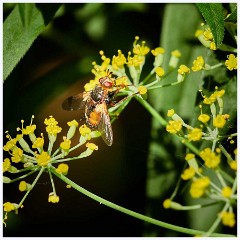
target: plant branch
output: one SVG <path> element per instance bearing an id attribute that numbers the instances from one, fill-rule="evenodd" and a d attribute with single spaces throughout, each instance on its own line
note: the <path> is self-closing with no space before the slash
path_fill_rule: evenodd
<path id="1" fill-rule="evenodd" d="M 131 216 L 139 219 L 153 224 L 161 227 L 180 232 L 193 235 L 200 234 L 200 235 L 207 234 L 203 231 L 195 230 L 177 226 L 154 219 L 138 213 L 120 206 L 111 202 L 92 193 L 78 185 L 62 174 L 57 173 L 55 168 L 51 165 L 50 169 L 52 173 L 78 191 L 92 199 L 104 205 Z M 223 234 L 217 233 L 211 233 L 211 236 L 220 237 L 234 237 L 234 235 Z"/>

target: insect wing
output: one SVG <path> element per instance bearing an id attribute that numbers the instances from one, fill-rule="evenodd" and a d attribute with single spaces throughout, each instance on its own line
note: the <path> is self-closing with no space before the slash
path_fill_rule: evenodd
<path id="1" fill-rule="evenodd" d="M 71 111 L 76 110 L 83 109 L 85 107 L 87 100 L 86 102 L 88 94 L 89 93 L 84 92 L 73 96 L 71 96 L 64 100 L 62 104 L 62 108 L 65 110 Z"/>
<path id="2" fill-rule="evenodd" d="M 101 133 L 101 135 L 105 143 L 109 146 L 111 146 L 113 142 L 113 133 L 111 124 L 109 115 L 107 109 L 107 107 L 105 103 L 101 103 L 103 104 L 98 105 L 99 110 L 101 113 L 101 117 L 98 125 L 98 129 Z"/>

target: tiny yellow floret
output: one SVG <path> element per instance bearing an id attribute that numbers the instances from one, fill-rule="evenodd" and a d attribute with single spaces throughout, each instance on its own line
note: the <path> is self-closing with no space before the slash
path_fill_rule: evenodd
<path id="1" fill-rule="evenodd" d="M 213 35 L 209 27 L 208 28 L 207 27 L 203 33 L 204 36 L 206 40 L 212 41 L 213 39 Z"/>
<path id="2" fill-rule="evenodd" d="M 21 161 L 23 156 L 23 150 L 17 147 L 13 149 L 12 156 L 11 158 L 12 162 L 17 163 Z"/>
<path id="3" fill-rule="evenodd" d="M 226 226 L 233 227 L 234 227 L 236 222 L 235 219 L 235 214 L 232 212 L 222 212 L 221 211 L 220 216 L 222 220 L 222 224 Z"/>
<path id="4" fill-rule="evenodd" d="M 163 68 L 161 67 L 157 67 L 155 70 L 156 74 L 160 77 L 164 76 L 164 72 L 165 73 Z"/>
<path id="5" fill-rule="evenodd" d="M 186 161 L 188 161 L 195 158 L 195 154 L 192 153 L 188 153 L 185 158 Z"/>
<path id="6" fill-rule="evenodd" d="M 86 147 L 92 150 L 98 150 L 98 146 L 93 143 L 89 143 L 89 141 L 86 145 Z"/>
<path id="7" fill-rule="evenodd" d="M 73 126 L 78 127 L 79 124 L 75 119 L 69 122 L 67 122 L 67 124 L 69 127 Z"/>
<path id="8" fill-rule="evenodd" d="M 230 161 L 229 165 L 231 166 L 229 167 L 235 171 L 237 171 L 237 161 L 233 160 L 234 161 Z"/>
<path id="9" fill-rule="evenodd" d="M 217 115 L 213 121 L 213 126 L 214 126 L 218 128 L 223 128 L 226 123 L 226 120 L 224 116 L 222 115 Z"/>
<path id="10" fill-rule="evenodd" d="M 167 115 L 168 117 L 172 117 L 175 113 L 174 109 L 170 109 L 169 111 L 168 109 Z"/>
<path id="11" fill-rule="evenodd" d="M 210 47 L 208 47 L 212 50 L 217 50 L 217 48 L 215 42 L 210 42 Z"/>
<path id="12" fill-rule="evenodd" d="M 195 37 L 199 37 L 199 36 L 203 35 L 203 30 L 199 29 L 195 32 Z"/>
<path id="13" fill-rule="evenodd" d="M 185 65 L 180 65 L 178 71 L 179 74 L 184 75 L 188 73 L 190 73 L 190 69 Z"/>
<path id="14" fill-rule="evenodd" d="M 4 208 L 5 213 L 6 212 L 9 212 L 13 210 L 15 210 L 15 205 L 14 204 L 10 202 L 7 202 L 3 204 Z"/>
<path id="15" fill-rule="evenodd" d="M 63 163 L 62 163 L 60 164 L 59 164 L 56 170 L 57 173 L 58 171 L 58 173 L 66 175 L 68 173 L 69 167 L 67 164 Z"/>
<path id="16" fill-rule="evenodd" d="M 120 86 L 127 87 L 129 83 L 128 84 L 128 80 L 126 76 L 121 77 L 117 78 L 115 82 L 116 84 L 116 86 Z"/>
<path id="17" fill-rule="evenodd" d="M 11 166 L 11 163 L 9 158 L 5 158 L 3 162 L 3 173 L 9 170 Z"/>
<path id="18" fill-rule="evenodd" d="M 175 50 L 171 52 L 171 55 L 176 57 L 179 58 L 181 57 L 181 52 L 179 50 Z"/>
<path id="19" fill-rule="evenodd" d="M 33 142 L 32 148 L 42 148 L 44 144 L 44 138 L 43 137 L 39 137 L 37 138 L 36 139 L 34 143 Z"/>
<path id="20" fill-rule="evenodd" d="M 225 64 L 230 71 L 238 69 L 237 68 L 237 56 L 236 58 L 234 54 L 229 54 L 228 56 L 227 54 L 227 59 L 229 59 L 225 61 Z"/>
<path id="21" fill-rule="evenodd" d="M 135 55 L 132 57 L 131 58 L 130 54 L 128 54 L 128 58 L 127 65 L 130 66 L 138 67 L 143 64 L 144 61 L 144 57 L 141 55 Z"/>
<path id="22" fill-rule="evenodd" d="M 53 126 L 58 124 L 59 123 L 55 120 L 56 119 L 51 116 L 50 115 L 48 119 L 46 118 L 44 122 L 45 125 L 52 125 Z"/>
<path id="23" fill-rule="evenodd" d="M 123 68 L 124 64 L 126 63 L 126 59 L 124 55 L 121 50 L 118 50 L 118 55 L 116 56 L 114 55 L 112 59 L 112 65 L 113 69 L 117 70 L 121 68 Z"/>
<path id="24" fill-rule="evenodd" d="M 84 88 L 86 92 L 88 92 L 94 89 L 98 83 L 99 82 L 98 79 L 94 79 L 96 80 L 91 80 L 87 83 L 84 85 Z"/>
<path id="25" fill-rule="evenodd" d="M 183 173 L 181 174 L 181 178 L 184 180 L 188 180 L 192 178 L 195 174 L 195 171 L 193 167 L 188 167 L 190 168 L 185 169 Z"/>
<path id="26" fill-rule="evenodd" d="M 84 136 L 91 133 L 91 129 L 90 128 L 86 126 L 86 124 L 85 124 L 81 126 L 80 125 L 79 131 L 82 136 Z"/>
<path id="27" fill-rule="evenodd" d="M 210 116 L 206 114 L 201 114 L 200 116 L 199 114 L 198 120 L 202 122 L 202 123 L 206 123 L 210 120 Z"/>
<path id="28" fill-rule="evenodd" d="M 71 140 L 65 138 L 63 142 L 61 142 L 60 147 L 64 150 L 69 150 L 71 146 Z"/>
<path id="29" fill-rule="evenodd" d="M 43 150 L 41 154 L 37 154 L 36 157 L 36 158 L 38 165 L 42 166 L 46 166 L 49 162 L 51 158 L 48 154 L 48 153 L 44 151 Z"/>
<path id="30" fill-rule="evenodd" d="M 192 71 L 197 72 L 195 71 L 199 71 L 204 68 L 204 60 L 202 56 L 198 56 L 196 60 L 193 61 L 193 64 Z"/>
<path id="31" fill-rule="evenodd" d="M 190 193 L 193 198 L 198 198 L 202 196 L 205 192 L 205 189 L 209 186 L 210 182 L 210 179 L 207 177 L 203 177 L 199 178 L 193 181 L 190 188 Z"/>
<path id="32" fill-rule="evenodd" d="M 150 48 L 146 46 L 145 45 L 146 42 L 144 41 L 142 41 L 142 45 L 137 44 L 134 44 L 133 51 L 134 54 L 142 56 L 146 55 L 150 50 Z M 134 42 L 136 43 L 136 41 Z"/>
<path id="33" fill-rule="evenodd" d="M 232 191 L 231 187 L 227 186 L 225 186 L 222 190 L 222 196 L 226 198 L 230 198 L 232 195 Z"/>
<path id="34" fill-rule="evenodd" d="M 36 129 L 36 125 L 31 125 L 29 126 L 28 126 L 24 129 L 22 129 L 22 134 L 28 135 L 32 133 L 34 133 L 35 129 Z"/>
<path id="35" fill-rule="evenodd" d="M 151 53 L 155 56 L 159 55 L 160 54 L 164 54 L 165 51 L 164 48 L 160 47 L 158 47 L 153 50 L 151 50 Z"/>
<path id="36" fill-rule="evenodd" d="M 166 130 L 169 132 L 174 134 L 175 133 L 179 132 L 182 128 L 182 121 L 178 120 L 174 121 L 169 121 L 169 123 L 166 127 Z"/>
<path id="37" fill-rule="evenodd" d="M 163 206 L 166 210 L 167 209 L 170 208 L 171 204 L 171 200 L 170 199 L 166 199 L 165 201 L 164 199 Z"/>
<path id="38" fill-rule="evenodd" d="M 27 191 L 27 183 L 25 181 L 21 181 L 19 184 L 19 191 L 23 191 L 21 192 L 26 191 Z"/>
<path id="39" fill-rule="evenodd" d="M 47 133 L 51 134 L 56 135 L 56 134 L 61 132 L 62 128 L 56 125 L 52 125 L 54 126 L 50 125 L 46 127 L 46 129 Z"/>
<path id="40" fill-rule="evenodd" d="M 202 137 L 202 130 L 198 128 L 193 128 L 188 135 L 187 134 L 189 140 L 192 141 L 199 141 Z"/>
<path id="41" fill-rule="evenodd" d="M 15 139 L 11 139 L 4 145 L 3 149 L 4 151 L 8 151 L 12 149 L 16 144 L 17 143 L 17 139 L 13 138 Z"/>
<path id="42" fill-rule="evenodd" d="M 138 92 L 142 95 L 146 94 L 147 92 L 147 88 L 144 86 L 139 86 L 138 88 Z"/>
<path id="43" fill-rule="evenodd" d="M 205 164 L 208 168 L 214 168 L 218 167 L 218 164 L 219 166 L 221 160 L 220 155 L 216 155 L 216 153 L 211 151 L 211 149 L 209 148 L 205 148 L 205 149 L 201 151 L 199 155 L 200 155 L 200 157 L 204 160 Z"/>
<path id="44" fill-rule="evenodd" d="M 48 202 L 57 203 L 59 202 L 59 196 L 55 195 L 49 195 Z"/>

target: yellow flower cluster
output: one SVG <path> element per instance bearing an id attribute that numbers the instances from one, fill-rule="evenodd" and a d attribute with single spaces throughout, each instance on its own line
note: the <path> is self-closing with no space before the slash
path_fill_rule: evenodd
<path id="1" fill-rule="evenodd" d="M 190 195 L 194 198 L 199 198 L 204 195 L 204 194 L 210 183 L 210 179 L 207 177 L 203 177 L 195 179 L 194 179 L 191 185 L 190 190 Z"/>
<path id="2" fill-rule="evenodd" d="M 187 136 L 190 142 L 191 141 L 199 141 L 202 137 L 202 130 L 198 128 L 193 128 L 193 130 L 192 128 Z"/>
<path id="3" fill-rule="evenodd" d="M 200 157 L 204 160 L 205 164 L 208 168 L 214 168 L 218 167 L 218 164 L 219 166 L 221 160 L 220 155 L 218 155 L 214 152 L 212 152 L 210 148 L 205 148 L 205 149 L 201 151 L 199 155 L 200 155 Z"/>
<path id="4" fill-rule="evenodd" d="M 64 141 L 60 143 L 60 147 L 64 150 L 66 151 L 70 149 L 71 145 L 71 140 L 66 138 L 64 138 Z"/>
<path id="5" fill-rule="evenodd" d="M 61 132 L 62 128 L 57 125 L 58 123 L 51 115 L 48 120 L 47 117 L 44 122 L 45 124 L 46 125 L 47 125 L 46 129 L 47 133 L 54 135 L 56 135 L 56 134 Z"/>
<path id="6" fill-rule="evenodd" d="M 226 59 L 225 64 L 230 71 L 238 69 L 237 68 L 237 56 L 236 58 L 234 54 L 230 54 L 228 55 L 227 56 L 227 61 Z"/>
<path id="7" fill-rule="evenodd" d="M 202 123 L 206 123 L 210 120 L 210 116 L 206 114 L 200 114 L 198 118 L 198 120 L 202 122 Z"/>
<path id="8" fill-rule="evenodd" d="M 221 98 L 225 93 L 225 90 L 223 89 L 221 90 L 217 90 L 213 92 L 215 93 L 213 93 L 208 97 L 207 97 L 203 95 L 204 100 L 203 103 L 207 104 L 211 105 L 210 104 L 214 103 L 217 99 L 217 98 Z"/>
<path id="9" fill-rule="evenodd" d="M 62 128 L 58 126 L 56 119 L 51 116 L 45 119 L 44 123 L 47 125 L 46 130 L 48 134 L 49 140 L 47 148 L 45 152 L 43 134 L 42 132 L 41 137 L 36 137 L 34 132 L 36 128 L 36 125 L 31 124 L 25 128 L 18 128 L 22 133 L 13 138 L 6 131 L 8 140 L 3 149 L 9 152 L 12 158 L 5 158 L 3 162 L 3 173 L 7 172 L 12 173 L 23 172 L 11 164 L 23 162 L 23 168 L 24 175 L 12 180 L 8 177 L 4 176 L 4 183 L 9 183 L 23 178 L 36 171 L 40 172 L 37 178 L 46 170 L 49 174 L 53 187 L 53 191 L 49 196 L 48 201 L 52 203 L 59 203 L 59 196 L 57 196 L 54 185 L 51 172 L 54 168 L 57 173 L 65 175 L 67 174 L 69 169 L 68 165 L 64 163 L 60 163 L 56 169 L 52 165 L 72 158 L 65 159 L 65 157 L 71 149 L 71 139 L 74 135 L 79 124 L 76 120 L 68 122 L 69 129 L 66 137 L 64 136 L 62 141 L 54 153 L 52 153 L 53 145 L 57 137 L 57 133 L 61 132 Z M 72 148 L 76 149 L 76 148 L 81 146 L 86 142 L 88 138 L 97 137 L 97 135 L 92 134 L 91 129 L 84 125 L 78 129 L 81 135 L 78 144 Z M 78 156 L 72 159 L 79 159 L 91 155 L 94 150 L 98 150 L 98 146 L 93 143 L 87 142 L 86 147 L 88 148 Z M 34 181 L 31 185 L 22 179 L 19 184 L 19 191 L 26 192 L 25 196 L 21 202 L 22 203 L 37 181 Z M 7 218 L 7 212 L 23 207 L 9 202 L 5 202 L 4 206 L 5 215 L 4 222 Z M 32 150 L 24 138 L 27 134 L 32 144 Z M 18 143 L 21 147 L 17 147 Z M 22 126 L 24 121 L 22 119 Z"/>
<path id="10" fill-rule="evenodd" d="M 195 71 L 199 71 L 203 69 L 204 69 L 204 67 L 205 63 L 203 58 L 202 56 L 198 56 L 193 62 L 192 71 L 197 72 Z"/>
<path id="11" fill-rule="evenodd" d="M 114 55 L 112 59 L 112 66 L 114 70 L 117 70 L 124 67 L 124 64 L 126 64 L 126 58 L 120 49 L 119 51 L 118 49 L 118 55 L 116 56 Z"/>
<path id="12" fill-rule="evenodd" d="M 41 154 L 36 154 L 36 160 L 38 164 L 38 165 L 43 166 L 47 166 L 51 159 L 51 158 L 47 152 L 43 151 L 42 150 Z"/>
<path id="13" fill-rule="evenodd" d="M 166 126 L 166 130 L 171 133 L 175 134 L 179 132 L 180 130 L 181 132 L 182 126 L 182 121 L 178 120 L 173 121 L 171 120 L 170 120 L 168 125 Z"/>
<path id="14" fill-rule="evenodd" d="M 198 29 L 195 34 L 195 35 L 204 46 L 211 49 L 212 50 L 217 50 L 216 45 L 214 41 L 213 35 L 210 28 L 207 25 L 206 27 L 202 22 L 201 26 L 204 28 L 202 29 Z"/>
<path id="15" fill-rule="evenodd" d="M 232 212 L 221 212 L 220 215 L 220 217 L 222 220 L 223 225 L 231 227 L 234 227 L 236 222 L 235 219 L 235 214 Z"/>
<path id="16" fill-rule="evenodd" d="M 182 75 L 185 75 L 186 73 L 190 73 L 190 69 L 185 65 L 180 65 L 179 70 L 178 68 L 178 73 Z"/>
<path id="17" fill-rule="evenodd" d="M 188 180 L 192 178 L 195 174 L 195 169 L 192 167 L 188 167 L 190 168 L 185 169 L 183 173 L 181 174 L 181 178 L 184 180 Z"/>

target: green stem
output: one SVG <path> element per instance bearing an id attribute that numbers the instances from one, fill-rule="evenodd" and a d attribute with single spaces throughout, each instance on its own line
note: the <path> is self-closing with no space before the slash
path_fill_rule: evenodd
<path id="1" fill-rule="evenodd" d="M 223 146 L 224 145 L 219 144 L 219 148 L 220 148 L 223 154 L 224 154 L 228 161 L 233 161 L 232 157 L 230 155 L 225 149 Z"/>
<path id="2" fill-rule="evenodd" d="M 167 125 L 167 121 L 152 107 L 149 103 L 141 98 L 137 95 L 135 97 L 148 111 L 155 119 L 159 121 L 161 125 L 165 126 Z"/>
<path id="3" fill-rule="evenodd" d="M 170 83 L 162 85 L 152 86 L 149 87 L 148 90 L 151 90 L 160 88 L 172 86 L 182 83 L 182 81 L 178 82 L 179 81 L 171 83 Z"/>
<path id="4" fill-rule="evenodd" d="M 37 171 L 39 168 L 37 168 L 32 171 L 28 173 L 17 178 L 11 180 L 9 183 L 12 183 L 22 179 L 29 176 Z"/>
<path id="5" fill-rule="evenodd" d="M 164 126 L 168 125 L 167 124 L 167 121 L 163 118 L 162 117 L 149 103 L 138 96 L 136 95 L 135 97 L 149 112 L 158 122 Z M 199 150 L 190 142 L 183 137 L 175 134 L 176 137 L 180 139 L 185 146 L 186 146 L 193 152 L 197 155 L 199 155 Z"/>
<path id="6" fill-rule="evenodd" d="M 151 80 L 151 78 L 155 72 L 153 71 L 152 70 L 142 82 L 140 82 L 140 85 L 144 85 L 150 78 Z M 153 70 L 154 70 L 154 69 L 153 68 Z"/>
<path id="7" fill-rule="evenodd" d="M 222 169 L 218 168 L 218 170 L 226 180 L 233 184 L 234 183 L 234 179 L 228 174 L 224 171 Z"/>
<path id="8" fill-rule="evenodd" d="M 219 170 L 217 169 L 215 172 L 222 186 L 222 187 L 226 187 L 227 186 Z"/>
<path id="9" fill-rule="evenodd" d="M 56 191 L 55 186 L 53 179 L 52 174 L 49 168 L 48 171 L 51 183 L 54 194 L 56 195 Z"/>
<path id="10" fill-rule="evenodd" d="M 186 228 L 177 226 L 160 221 L 146 216 L 120 206 L 100 197 L 92 193 L 78 185 L 65 176 L 56 172 L 56 169 L 52 166 L 49 168 L 51 172 L 63 181 L 78 191 L 92 199 L 104 205 L 131 216 L 139 219 L 153 224 L 161 227 L 180 232 L 192 235 L 201 234 L 199 235 L 205 234 L 205 232 Z M 220 237 L 232 237 L 235 235 L 222 234 L 216 233 L 212 233 L 211 236 Z"/>
<path id="11" fill-rule="evenodd" d="M 45 168 L 46 167 L 42 167 L 33 183 L 32 183 L 31 187 L 25 194 L 21 201 L 18 205 L 18 207 L 21 207 L 24 201 L 30 192 L 34 187 L 40 177 L 43 172 Z"/>
<path id="12" fill-rule="evenodd" d="M 219 224 L 221 220 L 222 219 L 218 216 L 217 218 L 208 231 L 206 235 L 203 236 L 206 237 L 211 236 L 213 232 L 217 227 Z M 222 210 L 222 212 L 226 211 L 229 206 L 229 205 L 230 204 L 226 203 Z"/>

